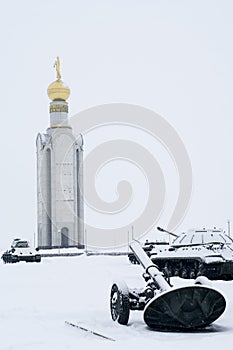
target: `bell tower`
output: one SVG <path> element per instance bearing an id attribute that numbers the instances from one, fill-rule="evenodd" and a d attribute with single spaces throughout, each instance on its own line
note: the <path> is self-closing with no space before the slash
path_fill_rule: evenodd
<path id="1" fill-rule="evenodd" d="M 66 100 L 70 97 L 70 88 L 61 81 L 60 62 L 58 56 L 53 66 L 56 68 L 57 80 L 50 84 L 47 91 L 51 101 L 49 110 L 50 114 L 50 125 L 45 134 L 38 134 L 36 142 L 37 152 L 37 225 L 38 247 L 46 249 L 52 248 L 73 247 L 84 248 L 84 228 L 83 221 L 84 217 L 83 200 L 83 140 L 82 135 L 75 136 L 69 123 L 68 114 L 68 104 Z"/>

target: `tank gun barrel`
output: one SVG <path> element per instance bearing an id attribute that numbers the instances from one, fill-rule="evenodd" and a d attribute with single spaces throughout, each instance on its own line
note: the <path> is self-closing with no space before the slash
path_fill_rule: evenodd
<path id="1" fill-rule="evenodd" d="M 166 230 L 160 227 L 157 227 L 158 230 L 162 232 L 169 233 L 167 234 L 171 235 L 176 238 L 178 237 L 178 235 L 172 232 Z"/>
<path id="2" fill-rule="evenodd" d="M 160 291 L 165 291 L 170 289 L 171 288 L 169 284 L 166 281 L 162 274 L 158 269 L 155 264 L 153 264 L 151 260 L 143 249 L 138 241 L 133 241 L 130 245 L 130 247 L 133 252 L 140 263 L 145 270 L 145 271 L 153 280 Z"/>

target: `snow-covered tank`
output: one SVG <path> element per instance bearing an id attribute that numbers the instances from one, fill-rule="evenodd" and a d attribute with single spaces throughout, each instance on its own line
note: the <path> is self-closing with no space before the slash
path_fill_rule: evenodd
<path id="1" fill-rule="evenodd" d="M 157 265 L 160 270 L 167 276 L 178 276 L 184 278 L 195 278 L 198 276 L 202 275 L 214 280 L 220 279 L 225 280 L 233 280 L 233 240 L 221 229 L 207 229 L 189 230 L 179 235 L 172 233 L 158 227 L 160 231 L 168 233 L 175 237 L 171 245 L 168 246 L 158 252 L 157 247 L 156 247 L 150 251 L 150 257 L 153 263 Z"/>
<path id="2" fill-rule="evenodd" d="M 6 263 L 14 263 L 22 261 L 31 262 L 40 262 L 41 260 L 41 256 L 36 249 L 31 248 L 28 241 L 27 240 L 23 240 L 19 238 L 15 238 L 17 239 L 14 239 L 11 245 L 11 249 L 3 253 L 2 258 L 5 264 Z"/>

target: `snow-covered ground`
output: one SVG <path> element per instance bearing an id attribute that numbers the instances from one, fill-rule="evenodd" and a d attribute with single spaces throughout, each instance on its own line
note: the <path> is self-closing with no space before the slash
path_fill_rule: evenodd
<path id="1" fill-rule="evenodd" d="M 139 266 L 131 265 L 125 256 L 116 257 L 102 256 L 87 256 L 83 255 L 78 257 L 44 258 L 41 264 L 28 264 L 23 262 L 13 265 L 0 264 L 0 284 L 1 288 L 0 309 L 0 350 L 41 350 L 54 349 L 59 350 L 72 349 L 153 349 L 217 349 L 229 346 L 233 343 L 233 282 L 214 281 L 213 286 L 222 291 L 227 300 L 227 308 L 225 312 L 208 330 L 191 333 L 158 332 L 148 329 L 143 321 L 141 312 L 131 312 L 129 326 L 121 326 L 111 320 L 109 308 L 109 293 L 112 282 L 117 279 L 125 279 L 130 286 L 136 287 L 144 284 L 141 275 L 143 269 Z M 69 321 L 103 334 L 117 340 L 113 342 L 99 338 L 93 335 L 66 325 L 64 321 Z M 191 282 L 175 278 L 172 282 L 177 285 Z"/>

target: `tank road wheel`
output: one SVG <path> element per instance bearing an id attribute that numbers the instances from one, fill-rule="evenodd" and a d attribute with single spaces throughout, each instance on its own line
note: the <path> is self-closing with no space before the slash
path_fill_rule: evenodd
<path id="1" fill-rule="evenodd" d="M 195 279 L 196 278 L 196 274 L 194 269 L 191 269 L 189 272 L 189 278 L 191 279 Z"/>
<path id="2" fill-rule="evenodd" d="M 11 255 L 10 258 L 9 263 L 15 263 L 19 262 L 19 260 L 18 256 L 14 255 Z"/>
<path id="3" fill-rule="evenodd" d="M 35 258 L 35 262 L 40 263 L 41 261 L 41 256 L 40 255 L 36 255 Z"/>
<path id="4" fill-rule="evenodd" d="M 188 278 L 188 274 L 186 269 L 184 268 L 183 268 L 180 273 L 180 277 L 185 279 Z"/>
<path id="5" fill-rule="evenodd" d="M 125 325 L 127 325 L 129 319 L 130 307 L 129 297 L 129 293 L 127 285 L 123 282 L 119 283 L 114 283 L 111 289 L 111 293 L 110 306 L 112 319 L 120 324 Z"/>

